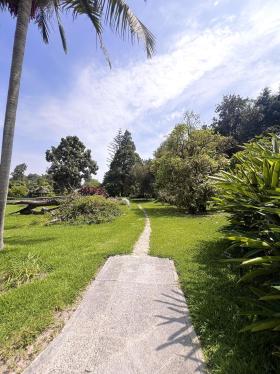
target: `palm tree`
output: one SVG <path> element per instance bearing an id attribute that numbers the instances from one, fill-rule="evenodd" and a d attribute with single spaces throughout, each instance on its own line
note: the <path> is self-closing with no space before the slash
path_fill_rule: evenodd
<path id="1" fill-rule="evenodd" d="M 0 171 L 0 250 L 4 248 L 3 236 L 4 230 L 4 219 L 7 196 L 15 126 L 20 84 L 28 26 L 30 21 L 34 21 L 38 26 L 43 38 L 44 42 L 48 43 L 49 39 L 49 23 L 54 16 L 56 19 L 65 52 L 67 51 L 67 47 L 65 33 L 61 21 L 61 14 L 64 12 L 71 12 L 74 17 L 82 15 L 86 15 L 93 25 L 101 48 L 109 64 L 110 64 L 108 54 L 102 40 L 103 28 L 104 24 L 109 25 L 113 31 L 123 38 L 128 36 L 133 43 L 135 39 L 144 43 L 148 57 L 151 57 L 154 51 L 154 38 L 152 34 L 138 18 L 133 13 L 124 0 L 0 0 L 0 10 L 8 10 L 12 16 L 17 17 L 9 84 L 2 143 Z"/>

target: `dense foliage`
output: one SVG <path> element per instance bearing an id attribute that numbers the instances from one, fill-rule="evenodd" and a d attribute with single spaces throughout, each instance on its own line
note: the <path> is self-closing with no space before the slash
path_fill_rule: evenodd
<path id="1" fill-rule="evenodd" d="M 84 223 L 89 224 L 97 224 L 111 221 L 116 217 L 121 215 L 122 211 L 118 202 L 114 200 L 110 199 L 106 199 L 105 197 L 96 195 L 94 196 L 82 196 L 74 194 L 70 197 L 54 211 L 54 216 L 56 221 L 60 222 L 64 222 L 72 224 L 80 224 Z"/>
<path id="2" fill-rule="evenodd" d="M 216 117 L 214 117 L 212 124 L 212 128 L 217 132 L 225 136 L 232 136 L 235 141 L 235 146 L 231 151 L 238 151 L 238 146 L 250 140 L 266 131 L 275 132 L 279 132 L 280 128 L 280 93 L 272 94 L 268 88 L 265 88 L 256 99 L 243 98 L 238 95 L 230 95 L 224 96 L 222 101 L 216 108 Z"/>
<path id="3" fill-rule="evenodd" d="M 21 182 L 12 182 L 14 183 L 10 183 L 8 194 L 9 197 L 14 198 L 27 197 L 29 193 L 29 190 L 26 184 L 27 183 Z"/>
<path id="4" fill-rule="evenodd" d="M 12 176 L 11 180 L 16 181 L 22 181 L 24 179 L 25 173 L 27 169 L 27 165 L 24 163 L 17 165 L 14 170 L 11 174 Z"/>
<path id="5" fill-rule="evenodd" d="M 141 162 L 137 162 L 134 167 L 132 171 L 134 182 L 132 194 L 133 197 L 146 198 L 151 198 L 155 197 L 155 177 L 152 165 L 152 160 L 141 160 Z"/>
<path id="6" fill-rule="evenodd" d="M 25 172 L 27 169 L 27 165 L 24 163 L 16 166 L 14 170 L 11 174 L 12 176 L 10 179 L 8 195 L 11 198 L 34 197 L 51 196 L 54 194 L 53 187 L 53 183 L 51 177 L 47 175 L 41 175 L 29 173 L 26 177 Z"/>
<path id="7" fill-rule="evenodd" d="M 254 297 L 251 303 L 251 310 L 246 312 L 251 318 L 251 323 L 243 329 L 253 332 L 265 330 L 271 330 L 275 334 L 279 334 L 280 328 L 280 206 L 280 156 L 278 142 L 274 136 L 272 145 L 265 139 L 250 143 L 246 146 L 244 151 L 236 154 L 235 159 L 235 166 L 228 172 L 223 171 L 216 179 L 219 190 L 218 196 L 215 200 L 218 207 L 228 213 L 231 224 L 228 239 L 233 243 L 227 253 L 234 258 L 230 262 L 239 263 L 244 273 L 239 283 L 250 286 Z"/>
<path id="8" fill-rule="evenodd" d="M 66 138 L 62 138 L 60 144 L 56 147 L 51 147 L 51 149 L 46 151 L 46 160 L 51 163 L 48 173 L 53 178 L 55 192 L 62 193 L 66 191 L 70 192 L 80 187 L 82 180 L 90 178 L 92 174 L 96 174 L 98 169 L 97 164 L 91 157 L 91 151 L 87 149 L 77 136 L 67 136 Z"/>
<path id="9" fill-rule="evenodd" d="M 207 177 L 214 173 L 227 164 L 227 160 L 224 154 L 228 146 L 228 139 L 209 130 L 197 130 L 192 128 L 186 124 L 182 124 L 176 126 L 169 136 L 161 145 L 155 153 L 154 167 L 157 192 L 159 199 L 185 209 L 191 214 L 205 212 L 207 202 L 213 193 L 213 188 Z"/>

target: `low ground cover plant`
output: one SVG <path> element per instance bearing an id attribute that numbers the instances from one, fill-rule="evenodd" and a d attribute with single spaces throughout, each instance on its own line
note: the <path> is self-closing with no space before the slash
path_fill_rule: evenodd
<path id="1" fill-rule="evenodd" d="M 242 270 L 242 277 L 238 280 L 241 287 L 247 286 L 252 292 L 246 301 L 250 308 L 243 313 L 250 317 L 248 324 L 243 327 L 243 331 L 259 332 L 265 330 L 271 331 L 271 338 L 274 339 L 276 334 L 280 339 L 280 210 L 280 165 L 279 140 L 274 136 L 271 143 L 265 138 L 248 144 L 243 151 L 235 155 L 233 168 L 227 172 L 223 171 L 216 179 L 219 197 L 215 198 L 217 207 L 229 214 L 229 224 L 227 238 L 231 241 L 231 245 L 227 251 L 227 255 L 233 258 L 225 261 L 239 264 Z M 280 356 L 280 347 L 275 346 L 273 352 Z"/>
<path id="2" fill-rule="evenodd" d="M 122 214 L 122 210 L 119 203 L 115 200 L 106 198 L 102 196 L 97 195 L 91 196 L 80 196 L 79 193 L 71 196 L 62 203 L 53 213 L 56 222 L 63 222 L 73 224 L 97 224 L 101 223 L 110 222 L 115 218 Z"/>

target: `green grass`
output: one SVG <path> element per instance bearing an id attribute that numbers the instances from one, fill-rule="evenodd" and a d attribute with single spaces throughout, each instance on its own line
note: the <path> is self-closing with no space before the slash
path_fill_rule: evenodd
<path id="1" fill-rule="evenodd" d="M 81 291 L 91 280 L 108 256 L 130 252 L 135 241 L 143 229 L 144 219 L 138 212 L 136 205 L 132 204 L 131 208 L 123 208 L 126 213 L 111 223 L 96 225 L 86 225 L 76 226 L 58 225 L 46 226 L 38 216 L 31 216 L 9 215 L 13 211 L 18 210 L 18 207 L 8 207 L 5 234 L 6 249 L 0 253 L 0 283 L 2 281 L 2 289 L 0 286 L 0 357 L 5 360 L 17 354 L 34 341 L 36 337 L 54 323 L 55 312 L 63 310 L 73 303 Z"/>
<path id="2" fill-rule="evenodd" d="M 238 276 L 231 268 L 222 265 L 215 260 L 220 259 L 226 245 L 219 230 L 227 223 L 225 215 L 191 216 L 186 216 L 174 208 L 150 202 L 141 204 L 146 210 L 151 219 L 152 234 L 151 239 L 151 254 L 156 256 L 172 258 L 175 262 L 181 284 L 182 289 L 186 296 L 192 319 L 195 328 L 200 337 L 211 374 L 271 374 L 280 372 L 279 361 L 274 360 L 271 355 L 272 349 L 268 333 L 259 333 L 255 335 L 239 332 L 246 322 L 245 318 L 240 315 L 240 296 L 248 295 L 248 291 L 242 288 L 237 284 Z"/>

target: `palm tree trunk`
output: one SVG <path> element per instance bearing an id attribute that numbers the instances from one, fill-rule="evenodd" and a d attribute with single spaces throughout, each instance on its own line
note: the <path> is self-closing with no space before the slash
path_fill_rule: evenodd
<path id="1" fill-rule="evenodd" d="M 4 220 L 9 182 L 9 178 L 11 161 L 13 144 L 14 132 L 20 84 L 23 61 L 28 27 L 31 12 L 32 0 L 20 0 L 18 3 L 18 11 L 16 29 L 15 34 L 12 60 L 8 93 L 2 142 L 0 173 L 0 250 L 4 248 L 3 233 L 4 235 Z"/>

